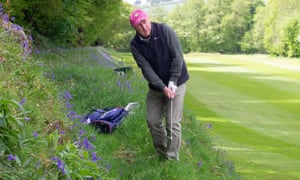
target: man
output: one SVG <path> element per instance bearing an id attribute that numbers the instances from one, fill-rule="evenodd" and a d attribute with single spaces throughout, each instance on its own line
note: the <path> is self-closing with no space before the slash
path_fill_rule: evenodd
<path id="1" fill-rule="evenodd" d="M 131 25 L 136 32 L 136 34 L 131 41 L 130 46 L 132 54 L 137 64 L 142 71 L 143 75 L 148 82 L 149 86 L 149 90 L 146 99 L 146 107 L 147 123 L 151 133 L 154 146 L 158 154 L 163 156 L 169 160 L 179 160 L 179 155 L 181 136 L 181 126 L 180 122 L 182 118 L 183 105 L 185 92 L 185 84 L 189 77 L 183 55 L 180 42 L 175 33 L 168 25 L 151 22 L 147 14 L 141 10 L 134 10 L 129 17 Z M 166 119 L 166 123 L 164 123 L 164 118 Z"/>

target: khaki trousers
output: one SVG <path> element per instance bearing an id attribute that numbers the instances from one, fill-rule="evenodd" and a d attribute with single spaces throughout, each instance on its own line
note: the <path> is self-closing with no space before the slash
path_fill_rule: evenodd
<path id="1" fill-rule="evenodd" d="M 179 160 L 179 156 L 181 136 L 181 124 L 180 122 L 182 118 L 183 107 L 186 85 L 182 84 L 177 88 L 175 97 L 172 101 L 173 105 L 172 110 L 172 124 L 171 121 L 171 100 L 165 97 L 162 91 L 157 91 L 149 89 L 147 96 L 146 102 L 147 114 L 147 123 L 151 133 L 154 147 L 158 153 L 164 155 L 167 159 L 172 160 Z M 172 135 L 170 133 L 172 127 Z"/>

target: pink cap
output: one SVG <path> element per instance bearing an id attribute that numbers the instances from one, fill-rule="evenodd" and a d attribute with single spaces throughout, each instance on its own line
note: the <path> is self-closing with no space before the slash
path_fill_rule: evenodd
<path id="1" fill-rule="evenodd" d="M 135 10 L 131 13 L 130 18 L 130 22 L 133 27 L 135 27 L 140 24 L 140 23 L 142 20 L 146 20 L 148 17 L 148 15 L 143 11 L 139 9 L 138 9 L 136 10 Z"/>

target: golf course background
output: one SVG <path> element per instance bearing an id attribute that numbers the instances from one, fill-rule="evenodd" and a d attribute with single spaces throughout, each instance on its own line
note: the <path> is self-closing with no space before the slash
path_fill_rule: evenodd
<path id="1" fill-rule="evenodd" d="M 234 55 L 202 54 L 198 53 L 196 54 L 189 54 L 185 57 L 188 65 L 191 78 L 188 83 L 185 108 L 192 110 L 197 115 L 197 119 L 211 127 L 211 131 L 216 148 L 220 148 L 226 151 L 228 159 L 233 161 L 237 172 L 245 179 L 300 179 L 300 142 L 299 138 L 300 120 L 300 63 L 298 59 L 273 58 L 266 55 Z"/>

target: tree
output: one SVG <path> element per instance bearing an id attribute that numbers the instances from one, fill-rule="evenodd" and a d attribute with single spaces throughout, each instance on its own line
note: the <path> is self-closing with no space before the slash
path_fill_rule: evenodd
<path id="1" fill-rule="evenodd" d="M 257 6 L 255 13 L 253 13 L 253 21 L 251 29 L 246 32 L 241 43 L 241 48 L 243 52 L 250 53 L 265 53 L 266 51 L 264 45 L 264 22 L 266 17 L 265 17 L 263 13 L 265 11 L 265 7 L 262 3 L 262 5 Z"/>
<path id="2" fill-rule="evenodd" d="M 289 37 L 289 33 L 287 33 L 287 29 L 296 32 L 297 26 L 294 20 L 299 19 L 300 15 L 300 4 L 298 0 L 288 0 L 284 1 L 276 0 L 270 0 L 267 5 L 264 12 L 265 19 L 264 24 L 264 45 L 268 52 L 274 55 L 287 56 L 299 56 L 297 52 L 292 52 L 297 50 L 299 47 L 299 43 L 293 42 L 287 42 L 292 41 L 296 39 L 298 35 L 294 34 L 294 38 Z M 299 26 L 298 31 L 299 33 Z"/>
<path id="3" fill-rule="evenodd" d="M 290 57 L 299 57 L 300 55 L 300 42 L 298 41 L 298 37 L 300 33 L 300 27 L 299 18 L 292 17 L 287 23 L 283 30 L 282 41 L 284 52 L 282 55 Z"/>
<path id="4" fill-rule="evenodd" d="M 116 27 L 111 29 L 111 34 L 107 40 L 105 44 L 108 46 L 112 47 L 119 50 L 129 50 L 129 43 L 135 32 L 132 28 L 129 22 L 129 15 L 133 9 L 133 8 L 131 5 L 124 3 L 124 5 L 120 7 L 120 16 L 116 18 L 116 19 L 112 25 L 112 27 Z"/>
<path id="5" fill-rule="evenodd" d="M 172 27 L 173 27 L 177 35 L 181 42 L 183 49 L 184 52 L 190 52 L 191 50 L 191 45 L 189 44 L 190 40 L 190 39 L 193 35 L 191 34 L 191 30 L 190 28 L 192 23 L 191 19 L 191 15 L 192 15 L 189 11 L 188 7 L 185 3 L 184 5 L 175 7 L 175 10 L 170 13 L 167 18 L 167 23 Z"/>
<path id="6" fill-rule="evenodd" d="M 37 33 L 45 36 L 60 45 L 66 46 L 89 45 L 97 41 L 101 44 L 105 44 L 110 35 L 112 27 L 113 29 L 114 22 L 120 15 L 120 6 L 123 5 L 120 0 L 49 0 L 37 1 L 15 0 L 11 0 L 9 4 L 6 3 L 8 9 L 12 16 L 16 16 L 16 21 L 23 26 L 27 27 Z"/>

